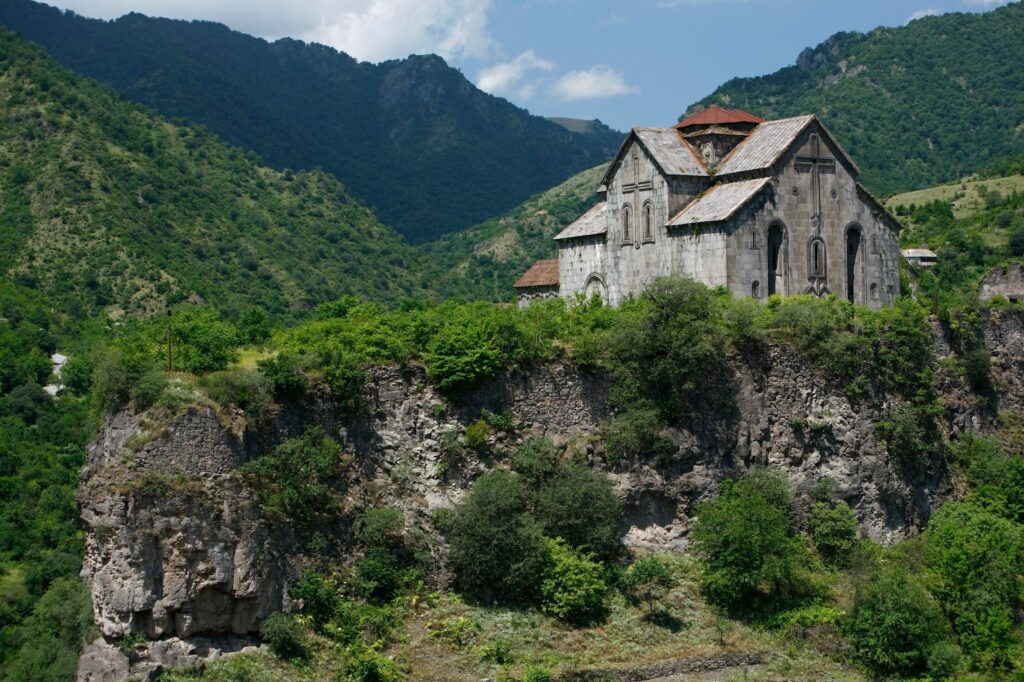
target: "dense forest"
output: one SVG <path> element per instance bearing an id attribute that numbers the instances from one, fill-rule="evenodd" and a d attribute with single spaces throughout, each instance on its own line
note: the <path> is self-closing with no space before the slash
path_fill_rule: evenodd
<path id="1" fill-rule="evenodd" d="M 1024 152 L 1024 136 L 1020 126 L 1024 110 L 1024 4 L 1016 2 L 986 13 L 955 13 L 925 17 L 900 27 L 882 27 L 865 34 L 840 33 L 800 54 L 796 64 L 764 77 L 734 78 L 688 109 L 692 111 L 714 103 L 741 108 L 770 119 L 816 112 L 864 170 L 863 182 L 875 193 L 885 195 L 954 180 L 1004 156 Z"/>
<path id="2" fill-rule="evenodd" d="M 3 242 L 0 267 L 24 284 L 45 293 L 60 310 L 79 318 L 107 308 L 114 314 L 148 312 L 182 301 L 205 302 L 238 315 L 254 305 L 267 315 L 284 319 L 301 315 L 317 303 L 348 293 L 385 301 L 422 292 L 420 254 L 378 220 L 333 177 L 321 171 L 277 172 L 260 166 L 253 155 L 228 146 L 201 129 L 172 125 L 57 65 L 39 48 L 3 30 L 0 34 L 0 120 L 5 132 L 0 144 L 0 236 Z"/>
<path id="3" fill-rule="evenodd" d="M 110 86 L 127 98 L 167 116 L 202 124 L 228 142 L 256 152 L 272 167 L 310 170 L 319 167 L 334 175 L 377 212 L 383 222 L 417 242 L 470 226 L 499 213 L 578 172 L 608 159 L 618 147 L 621 135 L 597 123 L 578 133 L 482 92 L 440 57 L 428 55 L 373 64 L 356 60 L 331 48 L 284 38 L 272 44 L 209 22 L 189 22 L 150 18 L 133 13 L 111 22 L 88 19 L 28 0 L 6 0 L 0 4 L 0 23 L 45 46 L 61 64 Z"/>

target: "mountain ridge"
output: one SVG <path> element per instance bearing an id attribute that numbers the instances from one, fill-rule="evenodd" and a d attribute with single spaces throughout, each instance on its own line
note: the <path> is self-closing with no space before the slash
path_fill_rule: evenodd
<path id="1" fill-rule="evenodd" d="M 59 62 L 172 119 L 179 118 L 204 125 L 230 143 L 256 151 L 271 167 L 302 169 L 320 167 L 338 177 L 386 223 L 417 242 L 478 223 L 588 167 L 607 160 L 617 146 L 619 133 L 578 134 L 480 90 L 436 54 L 370 64 L 325 46 L 285 38 L 270 43 L 212 22 L 160 19 L 132 13 L 111 21 L 89 19 L 28 0 L 6 0 L 0 7 L 0 22 L 44 46 Z"/>
<path id="2" fill-rule="evenodd" d="M 713 103 L 744 109 L 769 119 L 811 113 L 817 114 L 864 169 L 862 180 L 874 193 L 885 195 L 952 181 L 1000 158 L 1024 152 L 1024 50 L 1024 4 L 1017 2 L 984 13 L 953 13 L 922 18 L 900 27 L 880 27 L 866 33 L 842 32 L 800 52 L 794 64 L 764 76 L 733 78 L 689 107 L 680 117 Z"/>

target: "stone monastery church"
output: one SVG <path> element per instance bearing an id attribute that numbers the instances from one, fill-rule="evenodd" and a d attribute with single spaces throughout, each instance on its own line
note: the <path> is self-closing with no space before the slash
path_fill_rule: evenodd
<path id="1" fill-rule="evenodd" d="M 875 309 L 892 301 L 899 293 L 899 222 L 856 180 L 860 169 L 814 115 L 769 121 L 743 111 L 712 106 L 668 128 L 635 128 L 629 133 L 598 188 L 600 202 L 555 237 L 559 259 L 539 261 L 515 283 L 521 306 L 538 297 L 597 295 L 614 306 L 661 276 L 682 275 L 710 286 L 725 286 L 735 294 L 763 300 L 773 294 L 837 295 Z"/>

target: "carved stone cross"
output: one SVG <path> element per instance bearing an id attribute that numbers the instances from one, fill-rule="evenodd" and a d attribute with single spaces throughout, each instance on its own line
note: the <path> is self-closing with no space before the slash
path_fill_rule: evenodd
<path id="1" fill-rule="evenodd" d="M 820 233 L 821 221 L 821 193 L 820 172 L 824 169 L 833 170 L 835 166 L 835 158 L 822 156 L 820 152 L 820 141 L 818 135 L 812 133 L 810 137 L 811 151 L 811 156 L 798 156 L 795 162 L 800 169 L 807 169 L 811 170 L 812 192 L 814 204 L 814 211 L 812 220 L 815 230 Z"/>

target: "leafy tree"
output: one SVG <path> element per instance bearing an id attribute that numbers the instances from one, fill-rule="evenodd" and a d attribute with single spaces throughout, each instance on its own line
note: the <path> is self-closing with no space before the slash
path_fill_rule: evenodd
<path id="1" fill-rule="evenodd" d="M 337 509 L 342 476 L 348 465 L 339 445 L 318 427 L 310 427 L 302 436 L 285 441 L 270 453 L 242 466 L 239 471 L 260 498 L 263 512 L 268 518 L 277 522 L 289 522 L 305 528 L 317 519 Z"/>
<path id="2" fill-rule="evenodd" d="M 806 569 L 808 562 L 808 550 L 795 532 L 792 510 L 792 494 L 788 483 L 781 474 L 765 470 L 755 470 L 735 480 L 723 482 L 719 495 L 715 500 L 700 504 L 691 534 L 696 549 L 706 564 L 701 586 L 710 601 L 739 616 L 748 617 L 761 615 L 797 602 L 814 593 Z"/>
<path id="3" fill-rule="evenodd" d="M 635 604 L 646 603 L 649 617 L 653 613 L 665 596 L 676 586 L 677 582 L 664 560 L 656 555 L 652 555 L 638 560 L 631 564 L 621 577 L 620 585 L 631 602 Z"/>
<path id="4" fill-rule="evenodd" d="M 584 625 L 600 620 L 605 615 L 605 604 L 609 591 L 603 577 L 603 568 L 591 555 L 575 551 L 562 539 L 545 539 L 550 561 L 540 585 L 540 608 L 549 615 L 567 622 Z"/>
<path id="5" fill-rule="evenodd" d="M 305 640 L 305 634 L 301 625 L 294 617 L 281 613 L 273 613 L 260 625 L 260 635 L 268 644 L 271 650 L 277 657 L 287 660 L 302 660 L 308 658 L 310 652 Z"/>
<path id="6" fill-rule="evenodd" d="M 1009 663 L 1008 651 L 1016 642 L 1012 612 L 1021 605 L 1023 594 L 1019 568 L 1024 564 L 1024 534 L 1020 526 L 979 507 L 966 503 L 949 502 L 932 517 L 924 537 L 924 546 L 930 575 L 933 581 L 932 590 L 948 613 L 965 651 L 979 667 L 998 668 Z"/>
<path id="7" fill-rule="evenodd" d="M 572 547 L 604 559 L 611 558 L 621 550 L 619 525 L 622 519 L 621 504 L 613 491 L 608 476 L 588 470 L 580 465 L 563 466 L 550 476 L 532 496 L 534 501 L 534 514 L 548 537 L 563 539 Z"/>
<path id="8" fill-rule="evenodd" d="M 497 470 L 482 476 L 455 509 L 448 534 L 450 548 L 449 557 L 460 588 L 486 601 L 531 602 L 536 598 L 541 581 L 550 559 L 540 526 L 528 513 L 525 493 L 518 477 L 513 473 Z"/>
<path id="9" fill-rule="evenodd" d="M 878 675 L 912 676 L 926 672 L 931 651 L 948 637 L 949 627 L 938 603 L 918 581 L 905 571 L 895 569 L 881 572 L 873 577 L 857 602 L 846 629 L 857 658 Z"/>
<path id="10" fill-rule="evenodd" d="M 844 502 L 834 505 L 823 502 L 813 504 L 808 517 L 808 522 L 813 542 L 819 554 L 825 562 L 831 565 L 843 567 L 848 566 L 857 542 L 858 525 L 855 513 Z"/>

